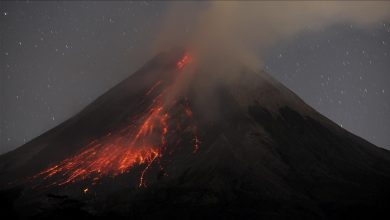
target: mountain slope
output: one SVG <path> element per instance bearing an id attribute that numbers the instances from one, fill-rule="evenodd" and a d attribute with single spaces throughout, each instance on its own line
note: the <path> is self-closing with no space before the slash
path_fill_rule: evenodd
<path id="1" fill-rule="evenodd" d="M 390 165 L 390 153 L 367 142 L 341 128 L 308 106 L 292 92 L 263 72 L 254 72 L 244 66 L 233 68 L 215 69 L 205 65 L 198 65 L 189 55 L 179 51 L 159 54 L 141 69 L 99 98 L 74 117 L 16 150 L 0 157 L 0 184 L 5 191 L 1 194 L 4 198 L 15 197 L 13 208 L 23 217 L 54 217 L 63 216 L 65 212 L 76 215 L 150 218 L 158 216 L 178 218 L 264 218 L 271 219 L 302 218 L 312 219 L 374 217 L 385 213 L 385 208 L 389 203 Z"/>

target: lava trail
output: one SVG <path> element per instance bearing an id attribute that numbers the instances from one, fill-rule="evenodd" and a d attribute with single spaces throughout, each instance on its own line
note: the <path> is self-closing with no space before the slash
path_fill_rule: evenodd
<path id="1" fill-rule="evenodd" d="M 42 171 L 33 177 L 33 179 L 42 179 L 50 182 L 49 186 L 54 185 L 59 186 L 85 180 L 91 180 L 92 184 L 96 184 L 102 177 L 119 175 L 129 171 L 132 167 L 139 166 L 143 167 L 142 171 L 139 178 L 139 187 L 146 186 L 145 179 L 146 173 L 154 163 L 162 157 L 167 146 L 167 136 L 170 131 L 169 122 L 170 116 L 168 112 L 167 105 L 163 101 L 164 96 L 169 92 L 169 86 L 162 90 L 153 100 L 148 110 L 133 123 L 125 127 L 118 131 L 111 132 L 104 136 L 96 139 L 86 146 L 82 148 L 80 152 Z M 178 71 L 182 70 L 192 59 L 187 53 L 175 64 Z M 192 124 L 191 128 L 194 138 L 194 152 L 198 151 L 200 142 L 197 135 L 196 126 Z M 145 97 L 151 95 L 159 87 L 163 85 L 163 81 L 159 80 L 145 93 Z M 183 109 L 188 118 L 192 118 L 192 111 L 187 101 Z"/>

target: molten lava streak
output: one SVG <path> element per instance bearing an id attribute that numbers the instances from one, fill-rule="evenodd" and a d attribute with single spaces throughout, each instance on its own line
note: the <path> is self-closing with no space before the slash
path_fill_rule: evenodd
<path id="1" fill-rule="evenodd" d="M 113 135 L 109 134 L 89 144 L 78 154 L 65 160 L 58 164 L 41 172 L 36 176 L 42 176 L 46 179 L 51 177 L 60 176 L 53 184 L 62 185 L 80 180 L 91 179 L 96 183 L 101 177 L 109 175 L 113 176 L 124 173 L 134 166 L 139 165 L 146 164 L 146 167 L 142 173 L 140 180 L 140 186 L 144 186 L 144 173 L 155 159 L 161 155 L 161 148 L 166 144 L 167 124 L 168 115 L 162 111 L 164 109 L 160 106 L 152 107 L 141 125 L 135 135 L 130 131 Z M 159 141 L 152 141 L 156 133 L 160 133 Z M 127 130 L 131 130 L 130 126 Z"/>
<path id="2" fill-rule="evenodd" d="M 137 166 L 142 169 L 139 179 L 139 187 L 146 186 L 145 181 L 145 174 L 155 161 L 162 157 L 167 144 L 167 135 L 169 131 L 168 121 L 169 116 L 161 99 L 168 89 L 166 87 L 161 93 L 154 98 L 149 110 L 133 124 L 128 126 L 117 132 L 110 133 L 91 142 L 75 155 L 62 161 L 62 162 L 46 169 L 34 176 L 33 178 L 42 178 L 46 180 L 50 178 L 52 185 L 62 185 L 72 183 L 83 180 L 92 180 L 92 184 L 96 184 L 103 176 L 115 176 L 124 173 Z M 176 63 L 179 71 L 192 60 L 189 55 L 185 55 Z M 196 133 L 196 126 L 190 124 L 194 139 L 194 152 L 198 151 L 200 142 Z M 163 82 L 158 80 L 145 94 L 145 96 L 152 95 Z M 192 112 L 187 101 L 183 111 L 189 118 L 192 118 Z M 83 192 L 87 193 L 88 187 Z"/>
<path id="3" fill-rule="evenodd" d="M 182 58 L 182 59 L 177 62 L 176 65 L 177 69 L 181 70 L 182 69 L 188 64 L 192 61 L 192 57 L 188 54 L 185 54 Z"/>

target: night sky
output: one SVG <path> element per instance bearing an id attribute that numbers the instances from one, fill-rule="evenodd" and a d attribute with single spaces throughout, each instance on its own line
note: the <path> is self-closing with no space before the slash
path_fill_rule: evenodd
<path id="1" fill-rule="evenodd" d="M 100 95 L 135 71 L 152 56 L 151 47 L 159 32 L 163 21 L 168 12 L 168 5 L 162 2 L 67 2 L 17 2 L 0 2 L 0 26 L 1 30 L 0 61 L 1 72 L 0 117 L 0 154 L 14 149 L 55 126 L 72 116 Z M 265 69 L 317 110 L 344 128 L 383 148 L 390 149 L 390 59 L 390 22 L 381 21 L 371 29 L 363 29 L 348 23 L 335 24 L 319 31 L 308 28 L 287 41 L 281 41 L 269 51 L 265 60 Z M 183 26 L 182 31 L 186 31 L 188 27 Z"/>

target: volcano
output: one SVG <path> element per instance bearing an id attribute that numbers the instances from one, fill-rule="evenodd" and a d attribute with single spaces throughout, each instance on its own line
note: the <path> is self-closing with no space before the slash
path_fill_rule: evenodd
<path id="1" fill-rule="evenodd" d="M 101 96 L 72 118 L 15 150 L 0 156 L 1 213 L 14 217 L 31 218 L 107 217 L 145 219 L 167 218 L 186 219 L 210 218 L 233 219 L 349 219 L 372 218 L 389 215 L 386 210 L 390 203 L 390 152 L 375 146 L 343 129 L 311 108 L 292 92 L 263 71 L 255 71 L 243 65 L 221 68 L 209 67 L 205 62 L 200 66 L 196 58 L 182 50 L 171 50 L 157 55 L 139 70 Z"/>

